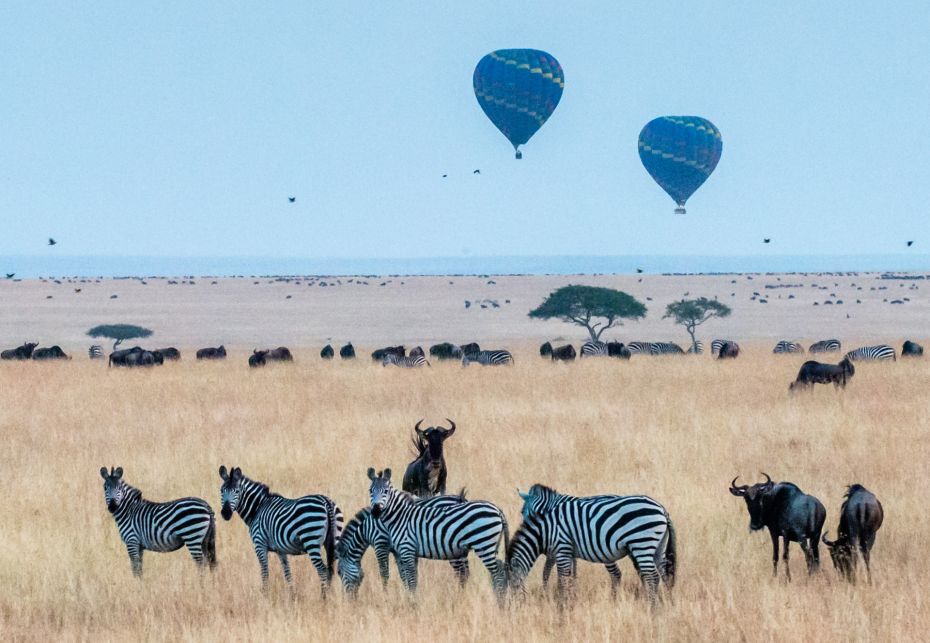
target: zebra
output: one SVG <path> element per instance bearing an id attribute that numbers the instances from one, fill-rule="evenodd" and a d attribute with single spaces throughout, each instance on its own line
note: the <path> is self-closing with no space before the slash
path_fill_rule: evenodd
<path id="1" fill-rule="evenodd" d="M 113 515 L 121 537 L 127 548 L 133 575 L 141 578 L 143 570 L 143 552 L 147 550 L 155 552 L 171 552 L 186 546 L 196 564 L 202 568 L 205 564 L 212 570 L 216 564 L 215 533 L 215 517 L 208 503 L 202 499 L 189 497 L 162 503 L 151 502 L 142 498 L 142 492 L 124 481 L 122 467 L 111 468 L 109 473 L 105 467 L 101 467 L 100 474 L 104 481 L 104 494 L 108 511 Z"/>
<path id="2" fill-rule="evenodd" d="M 553 556 L 558 572 L 560 597 L 568 589 L 575 569 L 575 558 L 605 564 L 611 575 L 614 592 L 621 574 L 615 563 L 627 555 L 631 557 L 651 601 L 656 601 L 660 578 L 669 590 L 675 585 L 676 534 L 668 513 L 662 505 L 647 496 L 626 496 L 604 495 L 581 498 L 560 494 L 551 488 L 536 484 L 525 494 L 520 494 L 524 501 L 523 511 L 524 523 L 517 531 L 509 548 L 507 559 L 512 588 L 523 592 L 525 578 L 538 557 L 543 554 Z"/>
<path id="3" fill-rule="evenodd" d="M 383 366 L 393 365 L 406 368 L 415 368 L 425 366 L 431 366 L 429 362 L 422 353 L 416 354 L 411 353 L 411 355 L 405 356 L 399 356 L 395 354 L 388 354 L 384 356 L 382 363 Z"/>
<path id="4" fill-rule="evenodd" d="M 631 354 L 650 354 L 652 345 L 652 342 L 643 342 L 638 341 L 632 342 L 626 344 L 627 349 L 629 350 Z"/>
<path id="5" fill-rule="evenodd" d="M 819 341 L 811 345 L 808 350 L 811 353 L 817 353 L 840 352 L 841 348 L 841 342 L 837 339 L 828 339 Z"/>
<path id="6" fill-rule="evenodd" d="M 513 364 L 514 360 L 512 354 L 506 350 L 485 350 L 474 353 L 466 353 L 462 359 L 463 366 L 467 366 L 471 363 L 476 363 L 485 366 L 489 365 L 494 366 L 500 365 Z"/>
<path id="7" fill-rule="evenodd" d="M 800 343 L 783 340 L 776 343 L 772 353 L 777 354 L 804 353 L 804 348 Z"/>
<path id="8" fill-rule="evenodd" d="M 580 357 L 582 358 L 598 356 L 608 356 L 608 348 L 606 342 L 598 341 L 588 341 L 581 345 L 580 352 Z"/>
<path id="9" fill-rule="evenodd" d="M 450 560 L 466 558 L 469 550 L 473 550 L 489 572 L 498 600 L 502 601 L 506 586 L 507 571 L 505 564 L 496 556 L 502 539 L 505 552 L 509 545 L 509 530 L 506 518 L 502 511 L 492 503 L 481 501 L 466 501 L 453 505 L 436 507 L 424 502 L 418 502 L 415 496 L 397 489 L 391 484 L 391 469 L 386 469 L 376 475 L 374 468 L 369 468 L 371 511 L 373 516 L 381 521 L 387 531 L 398 562 L 399 573 L 404 586 L 413 593 L 417 587 L 417 562 L 419 558 Z"/>
<path id="10" fill-rule="evenodd" d="M 846 353 L 845 357 L 852 361 L 867 360 L 888 361 L 886 360 L 896 361 L 896 353 L 894 348 L 888 345 L 883 344 L 873 346 L 861 347 Z"/>
<path id="11" fill-rule="evenodd" d="M 369 507 L 365 507 L 346 523 L 337 546 L 338 572 L 346 593 L 351 597 L 355 598 L 365 575 L 361 567 L 362 558 L 369 547 L 374 550 L 378 565 L 382 585 L 386 590 L 389 579 L 389 554 L 397 552 L 392 548 L 389 534 L 382 522 L 374 517 Z M 446 495 L 419 500 L 418 503 L 434 507 L 458 504 L 465 502 L 464 489 L 458 496 Z M 469 566 L 467 558 L 449 560 L 461 587 L 465 584 L 469 576 Z"/>
<path id="12" fill-rule="evenodd" d="M 711 343 L 711 354 L 715 356 L 719 355 L 720 350 L 726 342 L 727 343 L 736 344 L 736 342 L 732 340 L 728 339 L 714 339 Z"/>
<path id="13" fill-rule="evenodd" d="M 677 344 L 670 342 L 654 342 L 650 344 L 649 354 L 653 356 L 659 355 L 678 354 L 684 354 L 683 349 Z"/>
<path id="14" fill-rule="evenodd" d="M 310 495 L 295 499 L 290 499 L 271 492 L 267 485 L 244 476 L 238 466 L 228 471 L 225 466 L 220 466 L 219 474 L 223 481 L 220 490 L 222 506 L 221 515 L 227 522 L 236 511 L 248 527 L 250 536 L 260 565 L 263 590 L 268 586 L 268 551 L 278 553 L 286 581 L 290 585 L 292 577 L 287 556 L 307 554 L 319 574 L 324 597 L 330 581 L 335 561 L 335 549 L 342 531 L 343 519 L 341 511 L 331 499 L 322 495 Z M 328 563 L 324 564 L 320 551 L 321 546 L 325 549 Z"/>
<path id="15" fill-rule="evenodd" d="M 104 356 L 102 347 L 99 345 L 91 345 L 88 350 L 88 354 L 90 359 L 102 359 Z"/>
<path id="16" fill-rule="evenodd" d="M 699 340 L 695 340 L 692 344 L 687 351 L 688 354 L 699 354 L 697 355 L 703 354 L 704 350 L 704 346 L 703 342 Z"/>

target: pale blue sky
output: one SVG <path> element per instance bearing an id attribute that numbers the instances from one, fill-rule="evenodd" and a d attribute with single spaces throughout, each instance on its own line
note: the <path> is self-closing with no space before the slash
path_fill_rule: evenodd
<path id="1" fill-rule="evenodd" d="M 0 14 L 0 254 L 249 255 L 292 257 L 406 257 L 472 254 L 903 254 L 905 239 L 919 240 L 910 252 L 924 254 L 930 246 L 930 4 L 822 2 L 401 2 L 189 3 L 70 3 L 3 0 Z M 515 162 L 510 145 L 483 115 L 472 93 L 471 76 L 478 59 L 493 49 L 540 48 L 557 56 L 565 71 L 565 91 L 558 109 Z M 708 117 L 721 129 L 725 148 L 717 171 L 689 202 L 687 216 L 672 215 L 674 205 L 641 167 L 635 141 L 646 121 L 668 113 Z M 61 241 L 53 250 L 43 246 L 48 235 Z"/>

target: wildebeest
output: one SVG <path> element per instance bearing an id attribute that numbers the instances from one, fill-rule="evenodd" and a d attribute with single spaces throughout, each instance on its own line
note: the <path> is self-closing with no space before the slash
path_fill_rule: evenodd
<path id="1" fill-rule="evenodd" d="M 253 368 L 262 367 L 266 365 L 266 359 L 270 351 L 266 350 L 258 351 L 260 350 L 254 349 L 252 355 L 248 359 L 249 367 Z"/>
<path id="2" fill-rule="evenodd" d="M 902 347 L 901 356 L 904 357 L 919 357 L 923 355 L 923 347 L 915 342 L 906 339 Z"/>
<path id="3" fill-rule="evenodd" d="M 293 356 L 287 347 L 281 346 L 276 348 L 266 351 L 266 359 L 273 361 L 293 361 Z"/>
<path id="4" fill-rule="evenodd" d="M 384 358 L 388 355 L 394 355 L 398 357 L 404 357 L 406 354 L 406 348 L 402 345 L 397 346 L 385 347 L 373 351 L 371 356 L 373 361 L 383 362 Z"/>
<path id="5" fill-rule="evenodd" d="M 402 487 L 405 491 L 421 497 L 426 497 L 445 494 L 447 474 L 447 469 L 443 451 L 443 442 L 455 433 L 456 425 L 452 420 L 447 418 L 451 428 L 430 427 L 425 430 L 420 429 L 423 420 L 418 421 L 415 426 L 416 437 L 413 441 L 418 454 L 417 458 L 409 464 L 404 475 Z"/>
<path id="6" fill-rule="evenodd" d="M 181 356 L 180 352 L 177 348 L 171 347 L 163 348 L 157 349 L 153 351 L 161 354 L 164 360 L 180 360 Z"/>
<path id="7" fill-rule="evenodd" d="M 150 366 L 163 363 L 164 359 L 161 353 L 156 351 L 148 351 L 138 346 L 128 349 L 123 349 L 112 352 L 109 357 L 109 366 L 124 366 L 129 367 Z"/>
<path id="8" fill-rule="evenodd" d="M 467 343 L 460 346 L 462 352 L 462 356 L 471 354 L 475 354 L 481 351 L 480 347 L 478 343 L 473 342 L 471 343 Z"/>
<path id="9" fill-rule="evenodd" d="M 739 345 L 735 342 L 727 340 L 723 342 L 721 345 L 717 355 L 718 359 L 734 359 L 738 357 L 740 350 Z"/>
<path id="10" fill-rule="evenodd" d="M 340 348 L 339 354 L 341 359 L 356 359 L 356 353 L 354 348 L 351 342 L 350 342 Z"/>
<path id="11" fill-rule="evenodd" d="M 551 342 L 547 341 L 540 346 L 539 353 L 541 357 L 551 357 L 553 348 Z"/>
<path id="12" fill-rule="evenodd" d="M 621 342 L 612 341 L 607 343 L 607 353 L 609 357 L 615 357 L 623 359 L 630 359 L 632 354 L 630 350 Z"/>
<path id="13" fill-rule="evenodd" d="M 32 358 L 33 352 L 38 345 L 38 343 L 27 342 L 17 348 L 5 350 L 0 353 L 0 359 L 7 360 L 27 360 Z"/>
<path id="14" fill-rule="evenodd" d="M 222 345 L 218 347 L 210 347 L 199 349 L 196 353 L 196 359 L 200 360 L 203 359 L 225 359 L 226 355 L 226 348 Z"/>
<path id="15" fill-rule="evenodd" d="M 853 364 L 848 358 L 844 358 L 838 365 L 820 363 L 812 360 L 805 362 L 800 369 L 795 381 L 788 386 L 790 391 L 808 387 L 813 388 L 813 384 L 818 383 L 824 384 L 833 383 L 835 388 L 845 388 L 847 381 L 855 374 L 855 368 Z"/>
<path id="16" fill-rule="evenodd" d="M 331 345 L 327 344 L 320 352 L 320 357 L 323 359 L 330 360 L 334 358 L 335 352 Z"/>
<path id="17" fill-rule="evenodd" d="M 462 356 L 462 349 L 458 346 L 448 342 L 443 342 L 431 346 L 429 350 L 430 357 L 438 359 L 439 361 L 450 360 L 459 360 Z"/>
<path id="18" fill-rule="evenodd" d="M 573 346 L 569 344 L 561 347 L 553 348 L 551 352 L 551 361 L 573 361 L 576 357 L 576 352 Z"/>
<path id="19" fill-rule="evenodd" d="M 32 356 L 32 360 L 43 360 L 62 359 L 66 360 L 71 358 L 57 345 L 46 348 L 38 348 L 33 351 Z"/>
<path id="20" fill-rule="evenodd" d="M 729 490 L 731 494 L 744 498 L 750 517 L 750 531 L 756 531 L 768 527 L 773 545 L 773 574 L 777 575 L 780 536 L 784 542 L 783 556 L 787 579 L 791 579 L 789 563 L 789 545 L 791 541 L 798 542 L 804 552 L 809 574 L 819 568 L 819 544 L 826 513 L 824 506 L 817 498 L 803 493 L 795 484 L 788 482 L 774 483 L 768 475 L 763 473 L 766 478 L 765 482 L 752 485 L 735 486 L 738 477 L 731 482 Z"/>
<path id="21" fill-rule="evenodd" d="M 883 520 L 883 509 L 881 504 L 873 494 L 860 484 L 852 484 L 848 488 L 842 505 L 837 539 L 833 541 L 828 540 L 826 532 L 821 538 L 829 549 L 835 567 L 849 582 L 854 582 L 857 559 L 857 552 L 862 555 L 866 568 L 868 582 L 871 583 L 870 560 L 870 552 L 874 544 L 877 530 L 881 527 Z"/>

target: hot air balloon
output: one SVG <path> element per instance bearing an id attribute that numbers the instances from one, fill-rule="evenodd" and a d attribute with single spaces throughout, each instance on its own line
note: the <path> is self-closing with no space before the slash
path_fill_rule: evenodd
<path id="1" fill-rule="evenodd" d="M 650 121 L 641 131 L 638 144 L 640 158 L 647 171 L 665 192 L 677 203 L 676 214 L 685 214 L 685 202 L 706 180 L 714 170 L 722 154 L 722 139 L 719 130 L 708 120 L 695 116 L 663 116 Z"/>
<path id="2" fill-rule="evenodd" d="M 495 51 L 483 57 L 476 66 L 473 76 L 474 91 L 480 106 L 490 120 L 514 146 L 517 160 L 523 157 L 519 147 L 528 141 L 553 113 L 560 100 L 564 86 L 563 71 L 558 61 L 548 53 L 532 49 L 508 49 Z"/>

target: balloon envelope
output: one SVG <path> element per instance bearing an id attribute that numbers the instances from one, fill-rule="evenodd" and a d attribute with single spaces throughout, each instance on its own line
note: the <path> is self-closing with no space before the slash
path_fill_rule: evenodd
<path id="1" fill-rule="evenodd" d="M 532 49 L 508 49 L 494 51 L 481 59 L 475 69 L 473 76 L 473 84 L 476 97 L 485 114 L 513 145 L 517 153 L 517 158 L 522 158 L 518 147 L 528 141 L 552 114 L 559 102 L 564 88 L 564 77 L 562 68 L 556 59 L 546 52 Z"/>
<path id="2" fill-rule="evenodd" d="M 684 213 L 685 202 L 706 180 L 716 167 L 722 152 L 722 140 L 719 130 L 708 120 L 695 116 L 663 116 L 650 121 L 641 131 L 638 144 L 641 161 L 651 176 L 675 201 L 679 207 L 675 212 Z"/>

